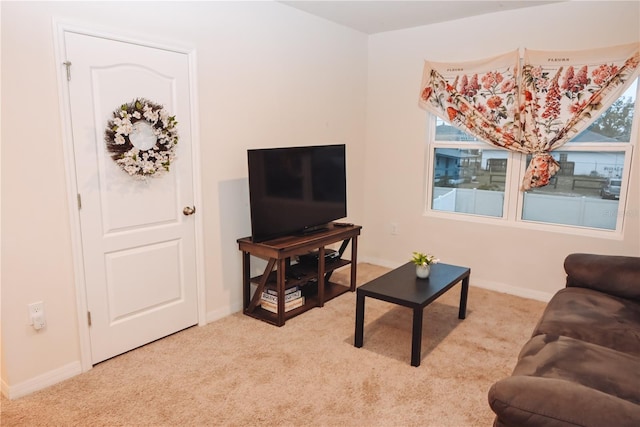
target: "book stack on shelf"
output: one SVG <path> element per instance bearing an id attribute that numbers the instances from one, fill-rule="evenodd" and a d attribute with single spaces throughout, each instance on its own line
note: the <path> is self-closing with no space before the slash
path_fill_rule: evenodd
<path id="1" fill-rule="evenodd" d="M 305 299 L 300 288 L 296 285 L 285 290 L 284 300 L 285 306 L 285 312 L 295 309 L 304 305 Z M 262 294 L 261 299 L 261 304 L 262 308 L 271 312 L 276 313 L 278 312 L 277 307 L 277 290 L 267 288 Z"/>

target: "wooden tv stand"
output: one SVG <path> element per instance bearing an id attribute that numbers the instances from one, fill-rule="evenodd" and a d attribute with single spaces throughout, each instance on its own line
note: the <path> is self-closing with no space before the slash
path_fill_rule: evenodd
<path id="1" fill-rule="evenodd" d="M 243 254 L 243 308 L 245 314 L 279 326 L 284 325 L 286 320 L 296 316 L 314 307 L 322 307 L 325 302 L 348 291 L 356 291 L 357 238 L 362 227 L 355 225 L 345 225 L 339 226 L 332 223 L 327 229 L 306 235 L 295 235 L 280 237 L 272 240 L 256 243 L 249 236 L 237 240 L 239 247 Z M 314 288 L 317 282 L 317 293 L 306 295 L 304 305 L 285 312 L 284 296 L 286 287 L 298 286 L 304 290 L 306 285 Z M 260 305 L 261 296 L 266 287 L 271 287 L 277 291 L 277 314 L 264 309 Z M 332 271 L 351 264 L 350 286 L 344 286 L 330 281 Z M 250 278 L 250 259 L 251 255 L 267 260 L 268 263 L 263 274 L 256 277 Z M 318 265 L 305 263 L 291 264 L 292 257 L 306 254 L 318 250 Z M 325 246 L 341 241 L 337 259 L 325 262 Z M 341 257 L 351 241 L 351 260 L 346 260 Z M 257 283 L 256 291 L 251 295 L 251 283 Z M 295 275 L 287 274 L 295 269 Z"/>

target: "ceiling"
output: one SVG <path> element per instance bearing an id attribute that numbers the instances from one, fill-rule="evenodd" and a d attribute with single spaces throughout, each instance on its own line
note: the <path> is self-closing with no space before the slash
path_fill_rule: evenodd
<path id="1" fill-rule="evenodd" d="M 296 0 L 279 2 L 367 34 L 371 34 L 414 27 L 448 21 L 477 15 L 555 3 L 559 1 L 464 1 L 452 0 L 446 1 L 424 0 L 419 1 L 389 0 L 372 1 L 368 0 L 338 1 L 332 0 L 316 1 Z"/>

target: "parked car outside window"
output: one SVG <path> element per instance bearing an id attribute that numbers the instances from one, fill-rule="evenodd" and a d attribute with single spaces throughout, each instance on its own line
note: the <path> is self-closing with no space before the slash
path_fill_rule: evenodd
<path id="1" fill-rule="evenodd" d="M 604 199 L 619 199 L 620 195 L 620 191 L 622 182 L 621 179 L 611 179 L 611 178 L 606 181 L 601 191 L 601 197 Z"/>

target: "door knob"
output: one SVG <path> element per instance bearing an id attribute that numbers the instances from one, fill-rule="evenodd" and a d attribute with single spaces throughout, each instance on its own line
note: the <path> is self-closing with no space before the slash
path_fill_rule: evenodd
<path id="1" fill-rule="evenodd" d="M 193 207 L 192 207 L 186 206 L 188 207 L 184 207 L 183 212 L 184 215 L 187 216 L 194 214 L 196 210 L 195 206 Z"/>

